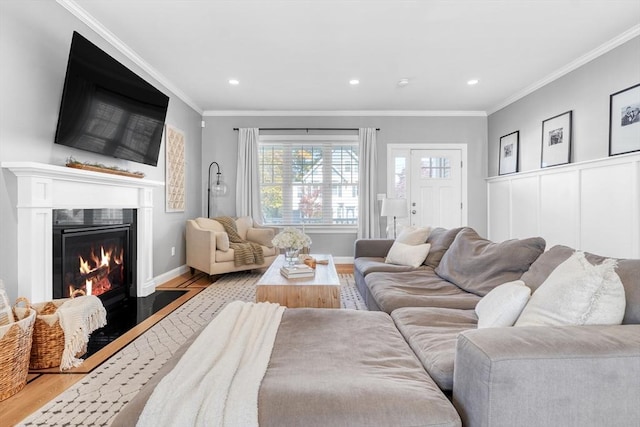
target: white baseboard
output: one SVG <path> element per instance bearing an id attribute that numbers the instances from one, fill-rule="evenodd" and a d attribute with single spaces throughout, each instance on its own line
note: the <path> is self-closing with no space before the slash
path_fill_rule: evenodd
<path id="1" fill-rule="evenodd" d="M 355 259 L 351 256 L 334 256 L 333 258 L 334 264 L 353 264 L 354 260 Z"/>
<path id="2" fill-rule="evenodd" d="M 146 297 L 150 295 L 155 292 L 156 288 L 157 282 L 153 279 L 141 287 L 138 291 L 137 297 Z"/>
<path id="3" fill-rule="evenodd" d="M 154 278 L 156 284 L 162 284 L 189 271 L 189 268 L 186 264 L 169 271 L 159 275 Z"/>

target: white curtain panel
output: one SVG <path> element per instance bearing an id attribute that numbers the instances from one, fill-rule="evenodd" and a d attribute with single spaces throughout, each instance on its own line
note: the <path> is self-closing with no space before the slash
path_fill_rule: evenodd
<path id="1" fill-rule="evenodd" d="M 358 238 L 375 238 L 379 236 L 378 216 L 376 198 L 377 159 L 376 148 L 376 128 L 359 128 L 359 195 Z"/>
<path id="2" fill-rule="evenodd" d="M 258 148 L 259 128 L 239 128 L 238 135 L 238 156 L 236 188 L 236 214 L 238 217 L 243 216 L 250 216 L 258 224 L 263 224 L 264 220 L 261 209 L 260 194 L 259 167 Z"/>

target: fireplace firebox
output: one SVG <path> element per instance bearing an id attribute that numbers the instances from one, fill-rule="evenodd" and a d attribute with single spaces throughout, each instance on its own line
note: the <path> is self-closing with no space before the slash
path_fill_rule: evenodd
<path id="1" fill-rule="evenodd" d="M 79 295 L 94 295 L 100 298 L 107 310 L 131 296 L 135 296 L 135 282 L 135 211 L 130 209 L 102 210 L 88 209 L 84 210 L 54 210 L 53 241 L 53 295 L 54 299 L 72 297 Z"/>

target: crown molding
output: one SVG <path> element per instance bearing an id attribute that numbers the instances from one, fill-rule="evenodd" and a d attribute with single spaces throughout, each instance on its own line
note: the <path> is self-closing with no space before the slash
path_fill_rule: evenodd
<path id="1" fill-rule="evenodd" d="M 291 117 L 302 116 L 306 117 L 321 116 L 373 116 L 378 117 L 382 116 L 425 117 L 487 117 L 486 111 L 450 111 L 444 110 L 440 111 L 420 110 L 321 110 L 309 110 L 305 111 L 289 110 L 205 110 L 202 116 L 211 116 L 215 117 L 228 116 L 286 116 Z"/>
<path id="2" fill-rule="evenodd" d="M 73 0 L 55 0 L 64 8 L 94 31 L 125 56 L 141 68 L 154 79 L 184 102 L 199 114 L 203 115 L 203 110 L 183 92 L 168 79 L 145 61 L 139 55 L 116 36 Z"/>
<path id="3" fill-rule="evenodd" d="M 486 117 L 513 103 L 569 73 L 626 42 L 640 35 L 640 24 L 636 25 L 623 33 L 524 89 L 486 111 L 408 110 L 316 110 L 301 111 L 281 110 L 203 110 L 189 97 L 181 90 L 149 64 L 73 0 L 55 0 L 58 3 L 147 73 L 154 79 L 179 98 L 200 115 L 213 117 L 218 116 L 284 116 L 295 117 L 328 116 L 336 116 L 423 117 Z"/>
<path id="4" fill-rule="evenodd" d="M 542 79 L 521 91 L 506 99 L 502 102 L 487 111 L 488 116 L 528 95 L 548 84 L 558 79 L 582 66 L 591 61 L 603 55 L 630 40 L 640 35 L 640 24 L 638 24 L 628 30 L 568 64 Z"/>

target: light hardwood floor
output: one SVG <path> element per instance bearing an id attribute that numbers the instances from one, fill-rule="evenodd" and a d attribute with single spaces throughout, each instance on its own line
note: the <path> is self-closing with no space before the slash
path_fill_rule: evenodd
<path id="1" fill-rule="evenodd" d="M 21 391 L 0 403 L 0 427 L 7 427 L 15 425 L 34 412 L 68 388 L 83 378 L 94 369 L 112 356 L 171 312 L 196 295 L 206 287 L 215 282 L 216 277 L 211 280 L 206 274 L 197 274 L 192 277 L 188 272 L 157 287 L 160 290 L 188 290 L 183 295 L 93 355 L 86 359 L 81 366 L 61 373 L 58 368 L 53 368 L 29 372 L 27 385 Z M 336 265 L 336 269 L 339 274 L 351 274 L 354 266 L 347 264 Z"/>

